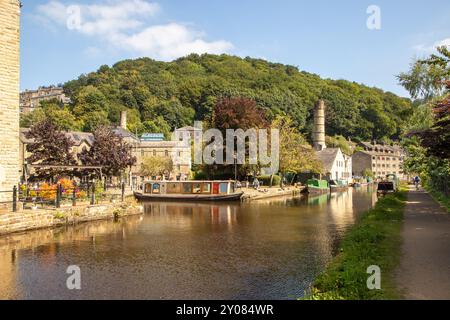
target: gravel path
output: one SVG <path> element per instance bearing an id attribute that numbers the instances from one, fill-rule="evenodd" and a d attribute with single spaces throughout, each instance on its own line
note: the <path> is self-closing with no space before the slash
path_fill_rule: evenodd
<path id="1" fill-rule="evenodd" d="M 403 240 L 402 255 L 399 268 L 396 274 L 396 278 L 397 284 L 405 299 L 440 299 L 450 299 L 450 215 L 434 201 L 430 195 L 422 190 L 418 191 L 411 189 L 408 198 L 408 202 L 405 211 L 405 220 L 402 235 Z"/>

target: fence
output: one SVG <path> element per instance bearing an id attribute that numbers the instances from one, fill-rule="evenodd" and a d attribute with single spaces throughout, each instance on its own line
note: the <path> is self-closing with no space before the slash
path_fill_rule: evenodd
<path id="1" fill-rule="evenodd" d="M 12 204 L 12 211 L 15 212 L 18 210 L 18 206 L 22 204 L 25 209 L 28 206 L 40 206 L 43 208 L 61 208 L 62 205 L 67 205 L 76 206 L 81 203 L 93 205 L 105 202 L 112 202 L 116 200 L 124 201 L 125 197 L 125 184 L 115 185 L 100 185 L 92 183 L 78 185 L 65 185 L 60 183 L 55 185 L 49 185 L 45 184 L 40 187 L 32 187 L 24 185 L 14 186 L 12 191 L 0 191 L 1 194 L 10 194 L 11 201 L 0 202 L 0 205 L 7 205 Z"/>

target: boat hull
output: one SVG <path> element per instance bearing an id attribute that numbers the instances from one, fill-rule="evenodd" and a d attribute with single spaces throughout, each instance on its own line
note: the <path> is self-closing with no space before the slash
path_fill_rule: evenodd
<path id="1" fill-rule="evenodd" d="M 145 201 L 167 201 L 200 202 L 206 202 L 211 201 L 209 202 L 220 201 L 240 201 L 244 193 L 243 192 L 239 193 L 230 194 L 222 195 L 204 195 L 198 194 L 200 195 L 194 194 L 196 195 L 190 194 L 169 194 L 171 195 L 163 194 L 144 194 L 139 192 L 135 192 L 134 195 L 138 200 Z"/>
<path id="2" fill-rule="evenodd" d="M 343 192 L 347 190 L 348 188 L 349 187 L 341 186 L 331 186 L 330 189 L 331 192 Z"/>
<path id="3" fill-rule="evenodd" d="M 311 186 L 307 186 L 307 188 L 305 189 L 308 194 L 324 194 L 329 192 L 331 190 L 328 188 L 319 188 Z"/>

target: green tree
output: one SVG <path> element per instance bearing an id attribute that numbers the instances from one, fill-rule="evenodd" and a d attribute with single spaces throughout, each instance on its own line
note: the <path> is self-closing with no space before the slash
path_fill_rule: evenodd
<path id="1" fill-rule="evenodd" d="M 173 162 L 171 158 L 165 157 L 155 156 L 157 157 L 148 157 L 144 158 L 141 164 L 141 174 L 148 177 L 167 176 L 172 172 L 174 167 Z"/>
<path id="2" fill-rule="evenodd" d="M 20 126 L 24 128 L 29 128 L 38 123 L 46 119 L 50 119 L 54 124 L 63 130 L 68 131 L 81 131 L 83 127 L 83 122 L 77 119 L 72 113 L 68 107 L 62 105 L 56 100 L 50 100 L 46 101 L 42 101 L 39 107 L 34 110 L 30 113 L 22 114 L 20 120 Z"/>
<path id="3" fill-rule="evenodd" d="M 280 148 L 279 152 L 280 170 L 282 177 L 288 173 L 292 173 L 296 174 L 309 171 L 316 173 L 322 173 L 323 170 L 322 165 L 317 158 L 313 149 L 307 142 L 303 135 L 295 128 L 291 118 L 284 116 L 278 116 L 271 124 L 271 129 L 278 129 L 280 133 Z"/>

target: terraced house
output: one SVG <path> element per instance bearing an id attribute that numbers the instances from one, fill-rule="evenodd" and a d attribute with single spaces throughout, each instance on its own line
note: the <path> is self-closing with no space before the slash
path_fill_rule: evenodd
<path id="1" fill-rule="evenodd" d="M 395 174 L 401 179 L 405 179 L 406 177 L 403 170 L 403 165 L 405 157 L 405 154 L 402 148 L 396 145 L 378 144 L 375 142 L 363 142 L 359 145 L 364 149 L 355 153 L 352 158 L 353 160 L 353 176 L 363 176 L 369 170 L 373 173 L 376 178 L 383 178 L 388 174 Z"/>

